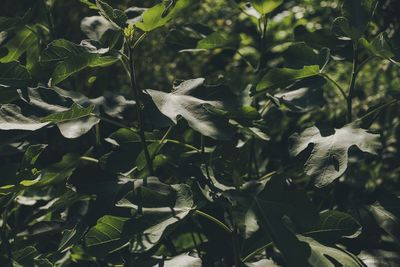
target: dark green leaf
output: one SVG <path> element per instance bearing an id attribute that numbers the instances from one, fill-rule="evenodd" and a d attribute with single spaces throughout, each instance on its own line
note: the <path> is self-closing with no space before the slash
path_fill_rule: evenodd
<path id="1" fill-rule="evenodd" d="M 112 23 L 117 27 L 124 28 L 126 24 L 127 19 L 128 19 L 126 15 L 123 11 L 116 9 L 114 9 L 104 1 L 98 0 L 96 0 L 96 4 L 100 12 L 100 14 Z"/>
<path id="2" fill-rule="evenodd" d="M 214 32 L 198 42 L 197 45 L 197 49 L 202 49 L 209 50 L 218 48 L 235 49 L 237 48 L 240 42 L 240 40 L 239 36 L 228 34 L 230 33 L 220 32 Z"/>
<path id="3" fill-rule="evenodd" d="M 50 43 L 43 53 L 41 58 L 41 62 L 50 66 L 54 66 L 54 70 L 51 77 L 51 84 L 56 85 L 70 76 L 88 67 L 104 67 L 113 64 L 119 59 L 114 56 L 107 56 L 101 55 L 109 51 L 105 49 L 98 50 L 94 47 L 86 43 L 86 45 L 77 45 L 69 41 L 60 39 Z"/>
<path id="4" fill-rule="evenodd" d="M 5 63 L 0 63 L 0 84 L 8 86 L 20 87 L 24 87 L 29 85 L 31 78 L 29 73 L 26 68 L 15 61 L 11 62 Z"/>
<path id="5" fill-rule="evenodd" d="M 59 123 L 75 120 L 89 116 L 93 111 L 95 107 L 94 105 L 88 106 L 90 107 L 85 108 L 75 103 L 71 106 L 71 108 L 70 109 L 57 113 L 52 114 L 41 119 L 42 122 L 46 122 Z"/>
<path id="6" fill-rule="evenodd" d="M 311 66 L 306 66 L 301 69 L 290 69 L 288 68 L 274 69 L 270 71 L 265 75 L 262 78 L 258 84 L 257 84 L 255 93 L 259 93 L 268 90 L 284 87 L 296 81 L 310 77 L 316 76 L 320 74 L 320 69 L 318 65 L 313 65 Z"/>

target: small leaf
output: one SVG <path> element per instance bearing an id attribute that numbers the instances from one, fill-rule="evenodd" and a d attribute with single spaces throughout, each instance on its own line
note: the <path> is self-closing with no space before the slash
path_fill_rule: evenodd
<path id="1" fill-rule="evenodd" d="M 311 237 L 317 240 L 326 242 L 333 243 L 337 241 L 342 237 L 353 238 L 358 236 L 361 232 L 361 226 L 353 217 L 348 214 L 338 211 L 330 211 L 326 210 L 328 211 L 323 211 L 320 215 L 319 223 L 311 229 L 301 234 L 303 235 Z"/>
<path id="2" fill-rule="evenodd" d="M 298 42 L 300 43 L 295 43 L 290 46 L 283 54 L 285 62 L 285 66 L 288 68 L 293 68 L 300 69 L 306 66 L 318 65 L 320 68 L 322 70 L 329 60 L 330 56 L 330 50 L 327 48 L 323 48 L 317 52 L 313 49 L 311 47 L 307 46 L 305 42 Z"/>
<path id="3" fill-rule="evenodd" d="M 70 109 L 57 113 L 52 114 L 41 119 L 42 122 L 47 122 L 58 123 L 65 122 L 78 119 L 89 116 L 93 111 L 95 107 L 94 105 L 90 105 L 89 107 L 85 108 L 75 103 L 71 106 L 71 108 Z"/>
<path id="4" fill-rule="evenodd" d="M 154 30 L 163 26 L 173 19 L 179 14 L 186 9 L 191 6 L 196 2 L 192 0 L 176 0 L 174 6 L 169 10 L 167 15 L 165 15 L 166 7 L 164 3 L 160 3 L 152 7 L 145 11 L 142 15 L 142 21 L 136 22 L 135 26 L 144 31 L 149 32 Z"/>
<path id="5" fill-rule="evenodd" d="M 382 198 L 381 198 L 373 204 L 368 206 L 368 210 L 369 210 L 376 221 L 381 228 L 395 239 L 399 241 L 400 239 L 400 198 L 389 194 Z"/>
<path id="6" fill-rule="evenodd" d="M 96 4 L 98 9 L 99 9 L 101 15 L 108 20 L 115 26 L 120 28 L 124 28 L 126 24 L 127 19 L 128 19 L 126 15 L 123 11 L 116 9 L 114 9 L 109 5 L 105 2 L 101 0 L 96 0 Z"/>
<path id="7" fill-rule="evenodd" d="M 253 6 L 259 13 L 264 14 L 264 15 L 272 12 L 273 11 L 283 3 L 283 0 L 252 0 L 250 1 Z"/>
<path id="8" fill-rule="evenodd" d="M 214 32 L 198 42 L 197 45 L 197 49 L 202 49 L 209 50 L 219 48 L 236 49 L 238 46 L 240 42 L 240 38 L 238 36 L 223 32 Z"/>
<path id="9" fill-rule="evenodd" d="M 284 87 L 294 82 L 302 79 L 319 75 L 320 69 L 318 65 L 312 65 L 310 66 L 306 66 L 301 69 L 291 69 L 289 68 L 273 69 L 263 76 L 259 83 L 257 84 L 255 93 L 259 93 L 268 90 Z"/>
<path id="10" fill-rule="evenodd" d="M 360 39 L 360 43 L 374 56 L 380 57 L 388 60 L 400 66 L 400 61 L 398 61 L 398 57 L 396 49 L 394 43 L 388 36 L 386 32 L 383 32 L 378 35 L 370 42 L 363 38 Z"/>
<path id="11" fill-rule="evenodd" d="M 350 147 L 357 146 L 361 151 L 373 154 L 377 154 L 377 150 L 382 146 L 379 140 L 379 135 L 370 133 L 366 130 L 360 128 L 354 123 L 346 125 L 342 128 L 333 130 L 335 131 L 328 136 L 323 130 L 319 130 L 316 126 L 307 129 L 300 135 L 296 133 L 291 136 L 292 145 L 290 149 L 291 156 L 297 156 L 299 153 L 307 148 L 309 144 L 313 144 L 313 149 L 305 164 L 305 173 L 315 179 L 315 185 L 318 187 L 323 187 L 331 183 L 342 175 L 345 171 L 347 167 L 348 157 L 348 151 Z"/>

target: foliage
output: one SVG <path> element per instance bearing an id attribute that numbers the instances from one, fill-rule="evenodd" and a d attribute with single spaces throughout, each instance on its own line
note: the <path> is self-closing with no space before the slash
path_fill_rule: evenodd
<path id="1" fill-rule="evenodd" d="M 400 96 L 400 20 L 392 10 L 400 10 L 399 2 L 392 0 L 307 1 L 257 0 L 202 0 L 129 1 L 85 0 L 76 1 L 64 0 L 12 1 L 4 0 L 0 7 L 0 266 L 315 266 L 400 266 L 400 179 L 400 121 L 398 117 Z"/>

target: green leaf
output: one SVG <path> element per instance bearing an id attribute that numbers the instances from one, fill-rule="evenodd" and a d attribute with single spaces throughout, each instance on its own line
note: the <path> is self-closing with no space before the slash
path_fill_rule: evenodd
<path id="1" fill-rule="evenodd" d="M 396 52 L 395 46 L 388 36 L 386 32 L 383 32 L 379 34 L 370 42 L 369 42 L 364 38 L 360 38 L 360 43 L 369 51 L 371 55 L 383 58 L 388 60 L 400 66 L 400 62 L 396 61 L 398 57 L 397 54 L 397 50 Z"/>
<path id="2" fill-rule="evenodd" d="M 298 42 L 300 43 L 295 43 L 290 46 L 283 54 L 285 62 L 285 67 L 290 68 L 300 69 L 306 66 L 318 65 L 322 71 L 324 67 L 328 62 L 330 57 L 330 50 L 327 48 L 323 48 L 317 52 L 306 44 L 305 42 Z"/>
<path id="3" fill-rule="evenodd" d="M 49 65 L 49 67 L 53 66 L 54 70 L 51 76 L 51 85 L 55 85 L 61 82 L 73 74 L 78 72 L 88 67 L 106 67 L 118 61 L 118 57 L 101 55 L 109 51 L 105 49 L 98 50 L 89 44 L 85 43 L 85 45 L 77 45 L 69 41 L 60 39 L 61 40 L 56 40 L 49 44 L 47 48 L 45 49 L 41 58 L 41 63 Z"/>
<path id="4" fill-rule="evenodd" d="M 258 222 L 262 229 L 271 237 L 274 244 L 283 254 L 287 262 L 288 266 L 304 267 L 308 266 L 307 260 L 310 255 L 310 248 L 306 243 L 298 239 L 294 233 L 285 224 L 285 217 L 288 216 L 297 225 L 311 225 L 318 219 L 317 214 L 313 206 L 308 199 L 305 193 L 300 191 L 290 192 L 284 189 L 284 180 L 280 177 L 274 177 L 268 181 L 264 190 L 256 196 L 255 200 L 256 210 L 258 217 Z"/>
<path id="5" fill-rule="evenodd" d="M 169 93 L 148 89 L 146 91 L 150 96 L 155 105 L 157 110 L 153 111 L 154 115 L 149 114 L 150 118 L 157 117 L 156 119 L 160 120 L 159 112 L 165 115 L 164 125 L 176 124 L 179 116 L 183 117 L 188 123 L 191 128 L 207 136 L 217 139 L 229 139 L 232 134 L 226 118 L 210 113 L 207 109 L 206 104 L 219 109 L 228 109 L 235 103 L 231 93 L 223 87 L 214 86 L 208 86 L 204 85 L 205 79 L 199 78 L 181 82 L 179 85 L 175 87 L 173 92 Z"/>
<path id="6" fill-rule="evenodd" d="M 58 123 L 65 122 L 78 119 L 89 116 L 93 111 L 95 107 L 94 105 L 90 105 L 89 107 L 85 108 L 75 103 L 71 106 L 71 108 L 70 109 L 57 113 L 52 114 L 41 119 L 42 122 L 47 122 Z"/>
<path id="7" fill-rule="evenodd" d="M 128 244 L 129 237 L 124 235 L 123 232 L 126 228 L 127 223 L 129 222 L 129 218 L 107 215 L 100 218 L 97 222 L 95 226 L 91 228 L 85 236 L 85 243 L 89 250 L 92 250 L 100 255 L 104 255 L 120 249 Z"/>
<path id="8" fill-rule="evenodd" d="M 191 192 L 189 186 L 185 185 L 171 185 L 176 194 L 176 199 L 174 207 L 167 206 L 168 202 L 163 204 L 166 206 L 153 208 L 143 208 L 143 214 L 132 219 L 123 217 L 118 217 L 106 215 L 99 219 L 96 225 L 90 229 L 85 238 L 85 242 L 89 250 L 96 255 L 104 255 L 120 249 L 128 245 L 128 241 L 131 244 L 130 249 L 132 253 L 138 253 L 146 251 L 155 246 L 160 240 L 166 230 L 186 217 L 193 208 L 193 201 Z M 139 206 L 126 199 L 122 199 L 117 205 L 118 207 L 131 209 L 133 213 L 137 212 Z"/>
<path id="9" fill-rule="evenodd" d="M 34 185 L 36 187 L 40 187 L 52 185 L 63 182 L 64 181 L 71 176 L 74 171 L 78 165 L 80 160 L 78 155 L 73 154 L 65 154 L 60 162 L 58 162 L 40 171 L 40 175 L 37 180 L 33 181 L 23 181 L 19 184 L 26 186 L 30 186 Z"/>
<path id="10" fill-rule="evenodd" d="M 319 266 L 328 267 L 333 267 L 337 266 L 336 262 L 342 266 L 351 267 L 363 267 L 363 265 L 360 260 L 359 260 L 353 255 L 347 251 L 345 252 L 338 248 L 330 247 L 324 245 L 309 237 L 299 236 L 299 239 L 303 241 L 308 243 L 311 248 L 311 255 L 308 261 L 311 266 L 316 267 L 321 267 Z"/>
<path id="11" fill-rule="evenodd" d="M 108 20 L 115 26 L 120 28 L 124 28 L 126 24 L 128 18 L 124 12 L 118 9 L 114 9 L 109 5 L 105 2 L 100 0 L 96 0 L 96 4 L 99 10 L 101 15 Z"/>
<path id="12" fill-rule="evenodd" d="M 301 152 L 307 148 L 309 144 L 313 144 L 313 149 L 305 164 L 305 173 L 315 179 L 315 185 L 318 187 L 323 187 L 331 183 L 342 175 L 345 171 L 347 167 L 348 157 L 348 151 L 351 146 L 356 146 L 362 151 L 372 154 L 376 154 L 381 145 L 378 134 L 374 134 L 370 133 L 366 130 L 359 128 L 354 122 L 339 129 L 335 129 L 332 133 L 324 129 L 320 130 L 316 127 L 312 127 L 307 129 L 300 135 L 296 133 L 291 136 L 292 144 L 290 148 L 290 152 L 292 156 L 296 156 Z"/>
<path id="13" fill-rule="evenodd" d="M 9 86 L 20 87 L 24 87 L 28 86 L 31 80 L 31 77 L 29 73 L 26 68 L 15 61 L 11 62 L 5 63 L 0 63 L 0 84 Z"/>
<path id="14" fill-rule="evenodd" d="M 273 11 L 283 3 L 283 0 L 252 0 L 250 1 L 253 6 L 259 13 L 264 14 L 264 15 L 272 12 Z"/>
<path id="15" fill-rule="evenodd" d="M 240 40 L 239 36 L 228 34 L 230 33 L 222 32 L 215 32 L 211 34 L 200 40 L 197 44 L 197 49 L 202 49 L 209 50 L 218 48 L 235 49 L 237 48 L 240 42 Z"/>
<path id="16" fill-rule="evenodd" d="M 361 232 L 361 225 L 349 214 L 338 211 L 328 211 L 328 210 L 320 213 L 319 223 L 311 229 L 301 234 L 310 237 L 317 240 L 332 243 L 334 243 L 343 237 L 352 238 L 357 237 Z"/>
<path id="17" fill-rule="evenodd" d="M 336 18 L 333 24 L 338 26 L 346 35 L 356 41 L 361 37 L 362 37 L 367 28 L 368 24 L 371 19 L 378 2 L 377 0 L 352 0 L 348 1 L 343 1 L 342 10 L 342 17 Z"/>
<path id="18" fill-rule="evenodd" d="M 186 9 L 192 6 L 196 2 L 193 0 L 175 0 L 175 3 L 171 9 L 165 14 L 167 6 L 163 3 L 160 3 L 152 7 L 145 11 L 142 15 L 142 21 L 136 22 L 135 26 L 144 31 L 149 32 L 154 30 L 163 26 L 173 19 L 182 12 Z"/>
<path id="19" fill-rule="evenodd" d="M 368 210 L 370 211 L 375 220 L 381 228 L 396 240 L 399 241 L 400 231 L 400 198 L 389 194 L 387 194 L 371 205 L 368 206 Z"/>
<path id="20" fill-rule="evenodd" d="M 287 68 L 273 69 L 263 76 L 259 83 L 257 84 L 255 93 L 259 93 L 268 90 L 284 87 L 296 81 L 310 77 L 316 76 L 320 74 L 320 69 L 318 65 L 312 65 L 310 66 L 306 66 L 301 69 L 293 69 Z"/>
<path id="21" fill-rule="evenodd" d="M 7 54 L 0 58 L 0 62 L 5 63 L 13 61 L 17 61 L 21 56 L 24 53 L 32 49 L 34 49 L 36 43 L 38 42 L 37 37 L 32 30 L 28 29 L 29 28 L 25 28 L 20 31 L 18 31 L 14 37 L 3 46 L 4 47 L 2 48 L 7 50 Z"/>

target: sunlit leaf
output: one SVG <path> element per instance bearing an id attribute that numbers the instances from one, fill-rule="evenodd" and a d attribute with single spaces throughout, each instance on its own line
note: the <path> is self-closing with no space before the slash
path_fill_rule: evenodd
<path id="1" fill-rule="evenodd" d="M 315 186 L 322 187 L 328 185 L 343 174 L 347 168 L 348 160 L 348 152 L 350 147 L 356 146 L 362 151 L 372 154 L 376 154 L 381 145 L 378 134 L 373 134 L 364 129 L 359 128 L 355 123 L 346 125 L 342 128 L 329 131 L 312 127 L 307 129 L 299 135 L 297 132 L 291 136 L 292 144 L 290 148 L 290 152 L 294 157 L 307 148 L 312 143 L 313 149 L 305 165 L 305 173 L 315 179 Z"/>

